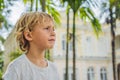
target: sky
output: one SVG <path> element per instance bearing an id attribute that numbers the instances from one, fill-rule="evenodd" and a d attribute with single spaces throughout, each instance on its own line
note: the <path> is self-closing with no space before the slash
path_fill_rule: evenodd
<path id="1" fill-rule="evenodd" d="M 12 25 L 14 26 L 16 22 L 19 18 L 21 14 L 25 11 L 25 9 L 24 5 L 21 0 L 20 1 L 16 1 L 14 6 L 10 7 L 11 11 L 10 18 L 9 16 L 8 20 L 11 24 Z M 9 34 L 13 28 L 9 28 L 9 30 L 7 30 L 3 28 L 0 30 L 0 35 L 1 35 L 6 39 Z"/>

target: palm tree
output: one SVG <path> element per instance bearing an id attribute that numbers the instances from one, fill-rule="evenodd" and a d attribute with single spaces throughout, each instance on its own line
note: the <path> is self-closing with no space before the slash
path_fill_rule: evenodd
<path id="1" fill-rule="evenodd" d="M 111 35 L 112 39 L 111 40 L 112 54 L 112 58 L 113 70 L 113 76 L 114 80 L 116 80 L 116 64 L 115 66 L 116 61 L 115 50 L 115 31 L 114 30 L 116 26 L 115 23 L 116 25 L 116 21 L 114 21 L 113 15 L 112 8 L 109 8 L 110 16 L 111 20 L 110 18 L 111 31 Z"/>
<path id="2" fill-rule="evenodd" d="M 77 12 L 79 12 L 82 19 L 86 19 L 87 18 L 91 21 L 94 31 L 98 37 L 98 33 L 102 30 L 101 29 L 99 22 L 94 16 L 91 10 L 89 9 L 91 8 L 86 7 L 82 7 L 82 4 L 86 2 L 90 3 L 90 1 L 84 0 L 63 0 L 63 2 L 68 2 L 68 4 L 73 11 L 73 33 L 72 37 L 73 39 L 73 80 L 76 80 L 76 70 L 75 72 L 76 64 L 76 59 L 75 61 L 76 57 L 75 42 L 75 36 L 76 32 L 75 34 L 76 30 L 75 27 L 76 29 L 75 21 L 76 23 L 75 19 L 76 21 L 75 17 L 76 18 L 75 14 L 76 16 Z"/>
<path id="3" fill-rule="evenodd" d="M 71 35 L 70 36 L 69 29 L 69 18 L 70 6 L 68 4 L 66 10 L 67 19 L 67 23 L 66 36 L 66 60 L 65 65 L 66 63 L 65 74 L 65 80 L 69 80 L 69 75 L 68 77 L 69 71 L 68 69 L 69 65 L 69 43 Z M 63 7 L 65 7 L 64 2 L 65 1 L 61 1 L 61 2 L 63 5 Z"/>
<path id="4" fill-rule="evenodd" d="M 67 17 L 67 29 L 66 42 L 66 71 L 65 75 L 66 73 L 65 80 L 69 80 L 68 73 L 69 75 L 68 67 L 69 63 L 68 65 L 69 61 L 68 63 L 69 59 L 68 61 L 69 57 L 68 58 L 69 50 L 69 36 L 70 38 L 69 31 L 69 16 L 70 8 L 68 4 L 67 9 L 67 13 L 66 11 Z"/>
<path id="5" fill-rule="evenodd" d="M 112 39 L 111 40 L 112 54 L 112 58 L 113 70 L 113 76 L 114 80 L 116 80 L 116 61 L 115 48 L 115 33 L 116 23 L 116 19 L 120 19 L 120 8 L 119 4 L 120 6 L 120 1 L 118 0 L 114 0 L 116 1 L 111 2 L 113 1 L 110 1 L 110 7 L 109 9 L 110 15 L 109 14 L 110 18 L 111 31 L 111 35 Z M 116 8 L 115 13 L 113 12 L 113 8 L 115 7 Z M 117 16 L 115 17 L 113 17 L 114 14 Z"/>
<path id="6" fill-rule="evenodd" d="M 116 72 L 116 57 L 115 53 L 116 55 L 115 50 L 115 35 L 116 21 L 118 19 L 120 19 L 120 6 L 119 6 L 120 4 L 120 0 L 115 0 L 111 1 L 113 0 L 109 0 L 106 2 L 101 3 L 103 4 L 102 9 L 101 13 L 102 11 L 102 16 L 104 12 L 105 13 L 109 13 L 109 14 L 106 18 L 106 22 L 111 25 L 111 45 L 112 53 L 111 51 L 112 58 L 112 62 L 113 72 L 113 76 L 114 80 L 116 80 L 116 75 L 117 77 Z M 108 3 L 109 1 L 109 6 L 110 7 L 106 6 Z"/>

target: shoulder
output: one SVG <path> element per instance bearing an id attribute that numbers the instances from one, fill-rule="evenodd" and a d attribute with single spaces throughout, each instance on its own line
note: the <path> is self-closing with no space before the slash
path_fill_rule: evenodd
<path id="1" fill-rule="evenodd" d="M 14 67 L 18 67 L 22 65 L 25 61 L 25 54 L 23 54 L 11 62 L 10 63 L 8 66 L 8 67 L 12 67 L 10 66 Z"/>
<path id="2" fill-rule="evenodd" d="M 1 77 L 5 80 L 19 80 L 19 75 L 17 75 L 21 72 L 20 67 L 21 69 L 21 64 L 24 63 L 25 59 L 24 58 L 25 55 L 24 54 L 22 55 L 11 62 L 10 63 L 7 68 L 3 76 Z"/>
<path id="3" fill-rule="evenodd" d="M 25 54 L 23 54 L 11 62 L 9 64 L 7 67 L 5 74 L 14 73 L 12 72 L 16 73 L 19 73 L 20 72 L 23 65 L 23 64 L 27 63 L 25 61 Z"/>

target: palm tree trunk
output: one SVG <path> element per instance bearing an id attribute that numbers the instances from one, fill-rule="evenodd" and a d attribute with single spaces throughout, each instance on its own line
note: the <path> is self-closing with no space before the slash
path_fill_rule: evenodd
<path id="1" fill-rule="evenodd" d="M 30 11 L 34 10 L 33 9 L 33 0 L 31 0 L 31 4 Z"/>
<path id="2" fill-rule="evenodd" d="M 73 11 L 73 80 L 76 80 L 76 72 L 75 67 L 76 69 L 76 64 L 75 60 L 76 58 L 75 45 L 75 11 Z"/>
<path id="3" fill-rule="evenodd" d="M 68 46 L 69 48 L 69 41 L 68 43 L 69 39 L 69 10 L 68 8 L 67 15 L 67 30 L 66 43 L 66 73 L 65 80 L 69 80 L 68 72 L 69 74 L 68 69 L 68 62 L 69 64 L 68 59 L 68 55 L 69 51 Z"/>
<path id="4" fill-rule="evenodd" d="M 115 21 L 113 17 L 113 13 L 111 8 L 109 9 L 110 13 L 110 18 L 111 30 L 111 34 L 112 40 L 111 40 L 112 54 L 112 58 L 113 72 L 113 76 L 114 80 L 116 80 L 116 63 L 115 50 L 115 31 L 114 31 L 116 26 L 115 23 Z"/>
<path id="5" fill-rule="evenodd" d="M 45 12 L 46 11 L 45 6 L 46 8 L 45 2 L 46 4 L 46 0 L 42 0 L 42 11 Z"/>
<path id="6" fill-rule="evenodd" d="M 36 11 L 38 11 L 38 0 L 36 0 Z"/>
<path id="7" fill-rule="evenodd" d="M 1 5 L 2 3 L 0 3 L 0 12 L 2 10 L 2 6 Z"/>
<path id="8" fill-rule="evenodd" d="M 118 80 L 120 80 L 120 64 L 118 64 L 117 67 L 117 74 Z"/>

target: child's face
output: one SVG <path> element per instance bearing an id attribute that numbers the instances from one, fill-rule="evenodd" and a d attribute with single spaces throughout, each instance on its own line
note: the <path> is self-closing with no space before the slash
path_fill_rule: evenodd
<path id="1" fill-rule="evenodd" d="M 32 46 L 32 44 L 35 48 L 44 49 L 48 49 L 53 47 L 54 45 L 56 36 L 54 35 L 56 35 L 54 29 L 54 25 L 53 21 L 47 21 L 42 24 L 38 24 L 36 25 L 31 33 L 32 38 L 31 36 L 32 40 L 30 42 L 30 46 Z"/>

